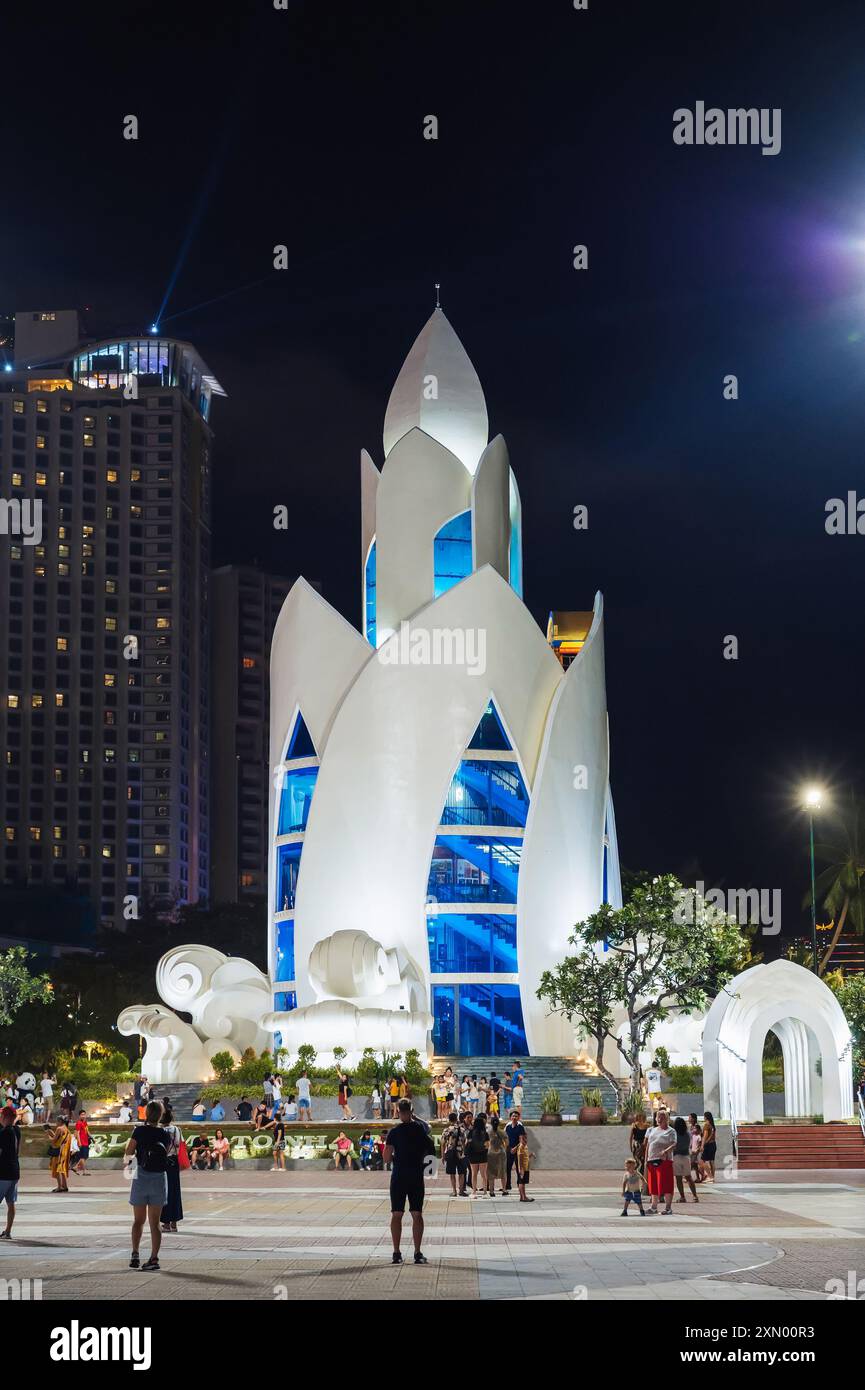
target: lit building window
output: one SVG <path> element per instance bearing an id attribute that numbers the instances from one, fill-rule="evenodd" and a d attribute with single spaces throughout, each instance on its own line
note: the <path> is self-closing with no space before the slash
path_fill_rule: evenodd
<path id="1" fill-rule="evenodd" d="M 102 850 L 102 857 L 105 859 L 111 859 L 113 856 L 113 847 L 110 845 L 103 845 Z"/>
<path id="2" fill-rule="evenodd" d="M 171 619 L 166 617 L 158 617 L 156 623 L 157 630 L 165 630 L 171 628 Z"/>
<path id="3" fill-rule="evenodd" d="M 69 568 L 68 564 L 60 562 L 62 563 L 58 563 L 57 570 L 58 575 L 62 577 L 68 577 L 69 573 Z"/>
<path id="4" fill-rule="evenodd" d="M 156 843 L 153 848 L 153 852 L 156 857 L 166 857 L 168 854 L 168 845 L 164 843 Z"/>
<path id="5" fill-rule="evenodd" d="M 55 706 L 59 708 L 64 706 L 64 694 L 61 692 L 55 692 Z"/>
<path id="6" fill-rule="evenodd" d="M 115 673 L 106 672 L 104 675 L 104 686 L 110 688 L 114 687 L 116 682 Z"/>
<path id="7" fill-rule="evenodd" d="M 63 834 L 62 827 L 58 825 L 54 825 L 53 830 L 53 836 L 56 841 L 62 840 Z"/>
<path id="8" fill-rule="evenodd" d="M 90 415 L 85 415 L 83 418 L 83 422 L 85 427 L 91 428 L 95 427 L 95 417 Z"/>
<path id="9" fill-rule="evenodd" d="M 38 413 L 47 413 L 48 409 L 48 402 L 42 399 L 37 399 L 36 404 L 36 409 Z"/>
<path id="10" fill-rule="evenodd" d="M 35 477 L 37 486 L 41 486 L 43 487 L 47 485 L 47 474 L 43 471 L 37 471 Z"/>
<path id="11" fill-rule="evenodd" d="M 12 486 L 19 487 L 23 486 L 23 475 L 19 472 L 12 472 Z"/>
<path id="12" fill-rule="evenodd" d="M 94 436 L 92 433 L 84 432 L 83 439 L 84 447 L 94 447 Z"/>
<path id="13" fill-rule="evenodd" d="M 242 662 L 243 669 L 250 670 L 256 668 L 256 662 L 254 658 L 250 657 L 243 657 Z"/>
<path id="14" fill-rule="evenodd" d="M 131 470 L 130 477 L 132 482 L 139 482 L 141 479 L 141 473 L 140 469 L 134 468 Z"/>
<path id="15" fill-rule="evenodd" d="M 24 404 L 23 400 L 15 399 L 13 405 L 13 409 L 14 413 L 19 414 L 24 414 Z"/>
<path id="16" fill-rule="evenodd" d="M 68 558 L 70 553 L 69 545 L 64 544 L 60 544 L 58 547 L 58 555 L 61 557 Z"/>
<path id="17" fill-rule="evenodd" d="M 7 707 L 11 709 L 17 709 L 19 706 L 19 696 L 16 694 L 9 694 L 7 697 Z"/>
<path id="18" fill-rule="evenodd" d="M 94 529 L 92 525 L 82 525 L 82 538 L 87 539 L 92 537 L 94 533 Z"/>
<path id="19" fill-rule="evenodd" d="M 43 698 L 41 694 L 33 694 L 31 697 L 31 705 L 33 709 L 42 708 L 43 704 Z"/>
<path id="20" fill-rule="evenodd" d="M 39 433 L 36 437 L 36 449 L 43 449 L 47 447 L 47 441 L 45 436 Z"/>
<path id="21" fill-rule="evenodd" d="M 108 594 L 114 594 L 117 590 L 117 585 L 115 580 L 111 579 L 106 579 L 105 584 L 105 592 Z"/>
<path id="22" fill-rule="evenodd" d="M 106 631 L 116 631 L 117 627 L 117 620 L 113 617 L 106 617 L 104 621 L 104 626 Z"/>
<path id="23" fill-rule="evenodd" d="M 41 839 L 41 827 L 32 825 L 29 828 L 30 839 L 38 843 Z"/>
<path id="24" fill-rule="evenodd" d="M 66 652 L 68 648 L 68 641 L 66 637 L 58 636 L 56 639 L 56 650 L 59 652 Z"/>
<path id="25" fill-rule="evenodd" d="M 15 828 L 7 826 L 5 829 L 5 838 L 7 842 L 14 842 L 16 835 Z"/>
<path id="26" fill-rule="evenodd" d="M 118 479 L 118 474 L 116 469 L 108 469 L 106 473 L 106 479 L 108 483 L 117 483 Z"/>

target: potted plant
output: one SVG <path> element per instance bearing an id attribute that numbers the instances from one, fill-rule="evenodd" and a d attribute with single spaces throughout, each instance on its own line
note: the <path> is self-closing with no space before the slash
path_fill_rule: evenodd
<path id="1" fill-rule="evenodd" d="M 582 1093 L 582 1106 L 579 1112 L 579 1124 L 584 1125 L 601 1125 L 606 1123 L 607 1116 L 602 1101 L 602 1094 L 600 1088 L 583 1088 Z"/>
<path id="2" fill-rule="evenodd" d="M 544 1090 L 541 1099 L 541 1108 L 542 1112 L 540 1123 L 544 1125 L 562 1125 L 560 1094 L 556 1088 L 549 1087 Z"/>

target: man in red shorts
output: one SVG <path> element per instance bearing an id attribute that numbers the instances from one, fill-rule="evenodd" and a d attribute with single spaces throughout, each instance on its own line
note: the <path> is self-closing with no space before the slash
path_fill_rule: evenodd
<path id="1" fill-rule="evenodd" d="M 662 1196 L 665 1204 L 663 1214 L 672 1214 L 672 1197 L 674 1189 L 674 1180 L 672 1156 L 676 1141 L 676 1134 L 669 1124 L 667 1112 L 661 1109 L 657 1117 L 657 1124 L 648 1130 L 646 1137 L 646 1179 L 651 1202 L 648 1214 L 658 1214 L 658 1197 Z"/>

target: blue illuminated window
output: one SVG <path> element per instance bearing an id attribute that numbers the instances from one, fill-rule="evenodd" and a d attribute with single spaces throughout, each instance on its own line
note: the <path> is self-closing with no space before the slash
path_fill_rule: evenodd
<path id="1" fill-rule="evenodd" d="M 294 981 L 295 977 L 294 932 L 294 920 L 289 921 L 281 921 L 276 924 L 276 941 L 274 973 L 274 982 Z"/>
<path id="2" fill-rule="evenodd" d="M 439 597 L 472 572 L 471 510 L 467 510 L 446 523 L 438 532 L 434 541 L 434 595 Z"/>
<path id="3" fill-rule="evenodd" d="M 365 626 L 367 639 L 374 648 L 376 644 L 376 541 L 373 539 L 365 566 Z"/>
<path id="4" fill-rule="evenodd" d="M 516 914 L 454 913 L 436 912 L 428 915 L 427 925 L 431 972 L 435 974 L 515 974 L 517 970 Z"/>
<path id="5" fill-rule="evenodd" d="M 512 985 L 464 985 L 458 986 L 458 1046 L 460 1055 L 518 1055 L 528 1050 L 518 986 Z"/>
<path id="6" fill-rule="evenodd" d="M 297 1008 L 297 999 L 295 991 L 280 991 L 273 994 L 274 1004 L 274 1010 L 278 1012 L 286 1012 Z"/>
<path id="7" fill-rule="evenodd" d="M 293 770 L 287 770 L 283 776 L 277 833 L 281 835 L 305 831 L 312 797 L 319 768 L 314 766 Z"/>
<path id="8" fill-rule="evenodd" d="M 316 751 L 302 715 L 298 714 L 285 757 L 286 762 L 301 758 L 316 756 Z"/>
<path id="9" fill-rule="evenodd" d="M 297 842 L 278 847 L 277 858 L 276 912 L 293 911 L 294 907 L 302 846 L 302 842 Z"/>
<path id="10" fill-rule="evenodd" d="M 509 839 L 481 836 L 441 835 L 436 838 L 430 870 L 427 895 L 440 903 L 501 903 L 516 904 L 519 866 L 522 847 L 521 838 Z"/>
<path id="11" fill-rule="evenodd" d="M 460 765 L 451 783 L 442 815 L 442 824 L 489 826 L 495 825 L 525 827 L 528 810 L 528 794 L 518 767 L 515 763 L 486 760 L 472 760 L 467 758 Z"/>
<path id="12" fill-rule="evenodd" d="M 468 745 L 468 750 L 500 751 L 511 751 L 511 745 L 494 705 L 490 703 L 480 721 L 477 728 Z"/>

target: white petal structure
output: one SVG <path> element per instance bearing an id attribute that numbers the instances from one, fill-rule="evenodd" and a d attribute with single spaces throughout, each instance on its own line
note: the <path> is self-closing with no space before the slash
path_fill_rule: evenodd
<path id="1" fill-rule="evenodd" d="M 383 435 L 384 450 L 386 458 L 395 445 L 414 428 L 419 428 L 438 441 L 459 459 L 470 473 L 474 473 L 488 440 L 488 417 L 485 399 L 478 376 L 463 346 L 442 310 L 436 309 L 416 339 L 394 385 L 386 411 Z"/>

